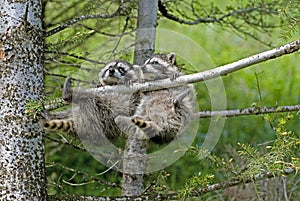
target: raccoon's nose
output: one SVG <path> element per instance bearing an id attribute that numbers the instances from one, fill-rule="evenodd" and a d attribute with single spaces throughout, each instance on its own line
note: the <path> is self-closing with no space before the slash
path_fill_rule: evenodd
<path id="1" fill-rule="evenodd" d="M 110 69 L 109 71 L 109 75 L 112 76 L 114 75 L 115 71 L 114 69 Z"/>

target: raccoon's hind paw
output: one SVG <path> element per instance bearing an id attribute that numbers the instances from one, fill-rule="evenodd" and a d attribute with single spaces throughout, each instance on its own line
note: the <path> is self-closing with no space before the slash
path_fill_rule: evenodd
<path id="1" fill-rule="evenodd" d="M 147 137 L 147 139 L 150 139 L 158 135 L 161 130 L 161 128 L 155 123 L 151 121 L 146 121 L 140 117 L 135 117 L 131 119 L 132 122 L 141 129 L 142 129 L 144 133 Z"/>
<path id="2" fill-rule="evenodd" d="M 120 115 L 115 118 L 115 122 L 123 133 L 126 135 L 135 136 L 137 138 L 141 139 L 145 139 L 147 138 L 144 133 L 139 127 L 134 124 L 133 123 L 131 118 L 130 117 L 122 116 Z"/>
<path id="3" fill-rule="evenodd" d="M 150 126 L 149 122 L 146 121 L 139 117 L 135 117 L 131 119 L 132 123 L 133 123 L 137 126 L 144 129 L 145 128 L 150 127 Z"/>

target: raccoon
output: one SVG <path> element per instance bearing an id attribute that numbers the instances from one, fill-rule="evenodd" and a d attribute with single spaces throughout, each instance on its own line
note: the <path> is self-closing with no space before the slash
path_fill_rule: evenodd
<path id="1" fill-rule="evenodd" d="M 83 135 L 86 139 L 93 138 L 93 139 L 106 137 L 107 139 L 112 140 L 116 139 L 119 136 L 123 134 L 113 119 L 119 115 L 130 116 L 130 111 L 132 111 L 132 107 L 130 107 L 130 99 L 131 95 L 127 94 L 92 94 L 83 90 L 72 90 L 71 86 L 72 86 L 71 80 L 68 76 L 64 84 L 63 91 L 63 98 L 64 100 L 75 104 L 70 115 L 61 119 L 55 119 L 56 115 L 51 115 L 52 118 L 44 122 L 44 128 L 48 130 L 53 130 L 65 132 L 71 134 L 76 133 L 82 138 Z M 100 71 L 99 76 L 100 82 L 102 86 L 121 84 L 126 81 L 124 75 L 128 72 L 134 72 L 139 70 L 134 69 L 132 65 L 127 62 L 121 60 L 117 60 L 109 63 Z M 65 128 L 71 124 L 74 128 L 67 129 Z M 99 136 L 103 134 L 106 136 Z"/>
<path id="2" fill-rule="evenodd" d="M 100 133 L 104 133 L 106 138 L 112 140 L 124 134 L 129 135 L 137 135 L 144 138 L 147 138 L 156 143 L 161 144 L 171 142 L 184 128 L 187 124 L 188 119 L 192 113 L 195 105 L 195 94 L 192 85 L 155 91 L 131 94 L 112 94 L 108 96 L 96 95 L 92 95 L 83 91 L 71 91 L 71 80 L 67 78 L 63 91 L 63 99 L 75 103 L 78 108 L 73 110 L 73 122 L 68 124 L 77 127 L 69 131 L 75 130 L 88 138 L 96 138 Z M 173 79 L 182 74 L 176 65 L 176 56 L 174 53 L 155 55 L 147 60 L 143 66 L 132 65 L 126 61 L 116 60 L 109 63 L 99 72 L 99 79 L 102 86 L 108 85 L 129 84 L 137 82 L 151 81 L 155 80 L 168 78 Z M 60 126 L 59 121 L 55 120 L 50 123 L 56 123 L 59 128 Z M 72 119 L 67 120 L 72 122 Z"/>
<path id="3" fill-rule="evenodd" d="M 133 83 L 131 82 L 144 82 L 144 75 L 142 69 L 137 65 L 132 65 L 126 61 L 122 60 L 116 60 L 107 64 L 99 73 L 99 79 L 100 83 L 102 86 L 109 85 L 118 85 L 122 84 L 129 85 Z"/>
<path id="4" fill-rule="evenodd" d="M 190 119 L 194 113 L 194 109 L 196 109 L 196 99 L 193 85 L 190 84 L 185 86 L 147 92 L 139 93 L 139 99 L 137 107 L 134 114 L 130 117 L 120 116 L 116 117 L 115 121 L 122 131 L 128 134 L 135 135 L 138 137 L 149 139 L 155 143 L 160 144 L 168 143 L 174 140 L 185 128 L 188 124 Z M 176 79 L 176 77 L 183 74 L 176 65 L 176 53 L 171 53 L 169 54 L 157 54 L 147 60 L 141 68 L 144 74 L 145 80 L 154 80 L 170 78 L 172 80 Z"/>

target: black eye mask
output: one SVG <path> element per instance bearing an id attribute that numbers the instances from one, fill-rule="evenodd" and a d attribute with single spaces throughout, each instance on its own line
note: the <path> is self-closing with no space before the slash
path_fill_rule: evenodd
<path id="1" fill-rule="evenodd" d="M 157 65 L 161 64 L 157 61 L 153 61 L 148 64 L 151 64 Z"/>
<path id="2" fill-rule="evenodd" d="M 121 75 L 124 76 L 126 72 L 124 68 L 122 67 L 118 67 L 118 70 Z"/>

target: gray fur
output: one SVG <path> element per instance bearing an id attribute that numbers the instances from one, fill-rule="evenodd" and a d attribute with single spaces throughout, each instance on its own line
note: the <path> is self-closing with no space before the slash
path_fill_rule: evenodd
<path id="1" fill-rule="evenodd" d="M 115 119 L 115 121 L 122 131 L 128 134 L 137 136 L 138 137 L 147 138 L 159 144 L 168 143 L 175 139 L 180 134 L 184 131 L 194 113 L 194 109 L 196 109 L 196 99 L 193 84 L 184 86 L 160 90 L 141 93 L 137 96 L 139 99 L 135 113 L 131 117 L 119 116 Z M 175 64 L 176 61 L 174 53 L 166 55 L 155 55 L 146 61 L 144 66 L 141 67 L 144 73 L 145 80 L 154 80 L 170 78 L 170 79 L 174 79 L 179 75 L 183 74 Z"/>

